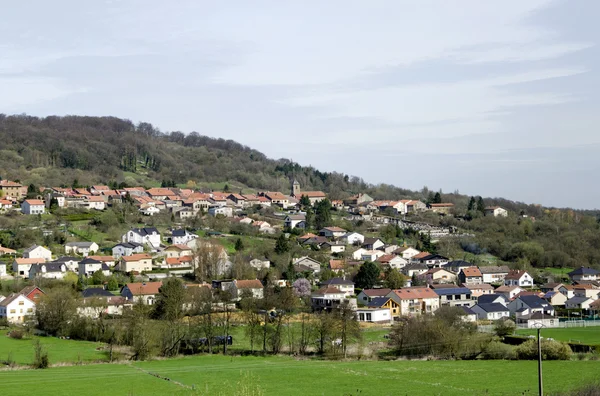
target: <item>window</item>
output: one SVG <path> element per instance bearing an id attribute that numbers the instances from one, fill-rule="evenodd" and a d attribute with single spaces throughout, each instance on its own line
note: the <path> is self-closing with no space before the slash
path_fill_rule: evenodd
<path id="1" fill-rule="evenodd" d="M 366 319 L 367 321 L 371 321 L 372 320 L 371 313 L 367 313 L 366 315 Z"/>
<path id="2" fill-rule="evenodd" d="M 11 314 L 15 314 L 16 313 L 16 309 L 11 309 L 10 312 Z"/>
<path id="3" fill-rule="evenodd" d="M 24 301 L 19 301 L 18 305 L 24 305 Z"/>

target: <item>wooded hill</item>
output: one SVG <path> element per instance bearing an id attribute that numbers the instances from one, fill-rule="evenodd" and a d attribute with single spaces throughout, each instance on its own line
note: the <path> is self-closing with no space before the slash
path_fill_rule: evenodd
<path id="1" fill-rule="evenodd" d="M 148 123 L 143 122 L 136 125 L 129 120 L 112 117 L 52 116 L 41 118 L 25 115 L 0 115 L 0 177 L 41 186 L 71 185 L 76 178 L 79 185 L 107 184 L 111 182 L 124 183 L 128 185 L 156 186 L 166 181 L 169 185 L 184 185 L 190 181 L 204 185 L 220 182 L 232 182 L 231 185 L 261 190 L 290 191 L 290 178 L 295 177 L 305 190 L 321 190 L 327 192 L 331 199 L 341 199 L 358 192 L 367 193 L 376 199 L 420 199 L 426 201 L 432 194 L 426 187 L 417 192 L 384 184 L 372 185 L 359 178 L 336 172 L 324 172 L 283 159 L 275 160 L 267 158 L 264 154 L 234 141 L 203 136 L 198 133 L 162 132 Z M 532 215 L 539 215 L 539 208 L 503 199 L 487 199 L 486 204 L 498 204 L 512 211 L 524 211 Z M 458 194 L 443 194 L 444 202 L 452 202 L 461 210 L 466 210 L 469 197 Z"/>

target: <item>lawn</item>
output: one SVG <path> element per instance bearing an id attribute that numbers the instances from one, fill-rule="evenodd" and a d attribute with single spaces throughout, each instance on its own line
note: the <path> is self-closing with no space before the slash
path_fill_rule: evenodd
<path id="1" fill-rule="evenodd" d="M 586 344 L 600 344 L 600 326 L 595 327 L 585 327 L 563 328 L 554 328 L 542 329 L 541 333 L 542 337 L 551 338 L 561 341 L 567 341 L 580 342 Z M 518 330 L 516 334 L 523 335 L 537 335 L 537 330 L 533 329 L 525 329 L 523 330 Z"/>
<path id="2" fill-rule="evenodd" d="M 108 394 L 148 395 L 229 395 L 234 394 L 301 395 L 497 395 L 534 394 L 537 390 L 537 361 L 346 361 L 298 360 L 286 357 L 234 357 L 215 355 L 118 365 L 107 364 L 86 366 L 61 367 L 42 370 L 0 372 L 1 393 L 6 396 L 29 395 L 42 389 L 45 394 L 59 395 L 66 394 L 103 395 Z M 595 380 L 600 369 L 600 361 L 578 361 L 560 362 L 543 362 L 545 392 L 551 393 L 572 389 Z M 260 389 L 262 393 L 243 392 L 242 387 Z M 155 375 L 171 379 L 166 381 Z"/>
<path id="3" fill-rule="evenodd" d="M 34 337 L 34 339 L 39 339 L 42 346 L 48 353 L 49 359 L 51 364 L 82 361 L 83 362 L 106 361 L 107 357 L 105 353 L 96 349 L 104 345 L 101 343 L 88 342 L 82 341 L 66 340 L 53 337 Z M 4 361 L 8 358 L 10 353 L 12 360 L 21 365 L 27 365 L 32 363 L 34 355 L 33 341 L 31 338 L 18 340 L 10 338 L 6 335 L 6 331 L 2 331 L 0 335 L 0 360 Z"/>

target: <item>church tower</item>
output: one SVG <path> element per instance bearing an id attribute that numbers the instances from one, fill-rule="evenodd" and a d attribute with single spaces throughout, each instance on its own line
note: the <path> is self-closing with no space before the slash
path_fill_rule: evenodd
<path id="1" fill-rule="evenodd" d="M 301 195 L 300 183 L 295 179 L 294 178 L 292 185 L 292 194 L 290 194 L 294 197 L 299 198 Z"/>

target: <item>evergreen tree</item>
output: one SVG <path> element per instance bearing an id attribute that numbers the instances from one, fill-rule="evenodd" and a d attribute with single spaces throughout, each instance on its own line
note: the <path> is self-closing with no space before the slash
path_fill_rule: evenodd
<path id="1" fill-rule="evenodd" d="M 244 244 L 240 237 L 238 238 L 235 243 L 235 247 L 234 247 L 237 252 L 242 251 L 244 248 Z"/>
<path id="2" fill-rule="evenodd" d="M 480 195 L 478 198 L 477 205 L 477 211 L 484 213 L 485 211 L 485 204 L 483 199 Z"/>
<path id="3" fill-rule="evenodd" d="M 476 206 L 476 202 L 475 197 L 471 196 L 469 201 L 467 210 L 470 211 L 471 211 L 475 210 Z"/>
<path id="4" fill-rule="evenodd" d="M 331 225 L 331 212 L 332 206 L 330 201 L 326 198 L 317 203 L 316 206 L 315 225 L 316 229 L 320 229 L 326 226 Z"/>
<path id="5" fill-rule="evenodd" d="M 287 239 L 284 234 L 282 234 L 276 239 L 275 251 L 277 254 L 281 254 L 285 253 L 289 251 L 289 244 Z"/>
<path id="6" fill-rule="evenodd" d="M 357 287 L 364 289 L 370 289 L 374 287 L 378 282 L 380 274 L 380 270 L 376 263 L 367 260 L 364 264 L 362 264 L 354 280 Z"/>
<path id="7" fill-rule="evenodd" d="M 433 203 L 442 203 L 442 200 L 440 192 L 436 192 L 433 199 Z"/>
<path id="8" fill-rule="evenodd" d="M 302 207 L 306 209 L 307 208 L 312 206 L 312 205 L 308 196 L 304 195 L 302 195 L 299 202 Z"/>

